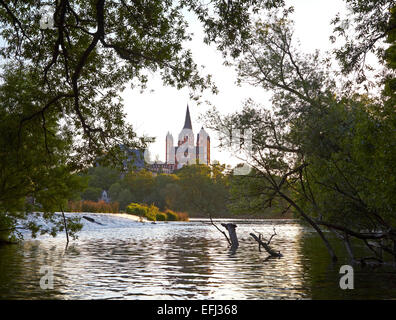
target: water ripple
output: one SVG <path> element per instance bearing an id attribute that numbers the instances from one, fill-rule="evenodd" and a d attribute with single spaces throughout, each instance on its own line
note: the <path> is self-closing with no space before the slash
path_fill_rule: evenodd
<path id="1" fill-rule="evenodd" d="M 235 254 L 231 253 L 223 236 L 210 225 L 199 222 L 181 223 L 135 224 L 130 227 L 83 231 L 77 241 L 72 242 L 65 251 L 63 238 L 32 240 L 19 245 L 0 248 L 0 298 L 18 299 L 22 298 L 41 299 L 300 299 L 321 297 L 330 298 L 345 297 L 345 293 L 338 288 L 338 268 L 331 267 L 325 251 L 316 249 L 317 256 L 308 254 L 313 246 L 321 245 L 315 235 L 295 222 L 270 222 L 257 221 L 248 224 L 238 223 L 240 246 Z M 269 237 L 275 225 L 278 234 L 270 244 L 285 256 L 280 259 L 265 260 L 267 253 L 258 251 L 257 245 L 248 234 L 254 230 Z M 42 290 L 39 285 L 41 275 L 39 271 L 42 265 L 52 266 L 54 271 L 54 290 Z M 385 274 L 387 285 L 396 283 L 393 270 L 386 273 L 380 273 L 380 282 Z M 378 278 L 370 282 L 366 274 L 365 285 L 370 287 L 373 295 L 373 284 Z M 350 297 L 364 297 L 361 290 Z"/>

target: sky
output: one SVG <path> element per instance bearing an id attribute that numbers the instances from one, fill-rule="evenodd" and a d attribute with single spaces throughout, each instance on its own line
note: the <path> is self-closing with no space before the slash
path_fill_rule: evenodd
<path id="1" fill-rule="evenodd" d="M 193 22 L 189 24 L 194 35 L 193 40 L 189 45 L 197 65 L 205 65 L 205 71 L 211 74 L 219 90 L 217 95 L 205 93 L 202 100 L 209 100 L 213 106 L 203 103 L 197 106 L 195 102 L 189 100 L 189 89 L 178 90 L 171 87 L 164 87 L 160 79 L 155 74 L 151 77 L 147 89 L 142 93 L 137 89 L 126 89 L 122 95 L 128 122 L 132 124 L 138 134 L 155 137 L 157 141 L 150 145 L 149 150 L 154 159 L 157 154 L 160 161 L 165 161 L 165 138 L 168 131 L 172 133 L 176 144 L 178 135 L 183 127 L 187 103 L 189 105 L 194 135 L 198 133 L 202 125 L 198 120 L 199 116 L 214 106 L 223 114 L 232 113 L 241 109 L 242 104 L 248 97 L 263 105 L 270 107 L 271 92 L 267 92 L 263 89 L 246 85 L 239 86 L 235 84 L 236 74 L 232 67 L 224 67 L 222 56 L 214 47 L 203 44 L 202 35 L 199 24 Z M 332 47 L 329 38 L 332 32 L 331 20 L 339 12 L 346 14 L 345 2 L 341 0 L 287 0 L 287 4 L 294 6 L 295 10 L 292 17 L 295 22 L 295 37 L 300 41 L 302 52 L 312 52 L 317 49 L 322 51 L 331 50 Z M 234 155 L 228 152 L 219 150 L 216 133 L 207 130 L 211 138 L 211 161 L 216 160 L 222 163 L 234 165 L 240 162 Z"/>

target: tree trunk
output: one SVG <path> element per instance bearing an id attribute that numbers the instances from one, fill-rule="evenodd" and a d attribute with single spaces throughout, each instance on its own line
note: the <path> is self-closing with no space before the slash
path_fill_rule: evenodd
<path id="1" fill-rule="evenodd" d="M 280 196 L 290 203 L 299 213 L 317 232 L 324 243 L 330 255 L 333 262 L 335 262 L 338 260 L 336 255 L 332 247 L 324 235 L 322 231 L 313 219 L 312 219 L 291 199 L 286 195 L 281 192 L 279 192 Z"/>
<path id="2" fill-rule="evenodd" d="M 225 228 L 226 228 L 229 234 L 231 242 L 231 250 L 234 251 L 238 248 L 239 244 L 235 228 L 236 230 L 237 225 L 231 223 L 223 224 L 224 223 L 220 224 Z"/>

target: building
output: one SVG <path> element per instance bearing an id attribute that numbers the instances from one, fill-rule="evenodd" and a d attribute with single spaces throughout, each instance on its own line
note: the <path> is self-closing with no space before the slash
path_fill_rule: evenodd
<path id="1" fill-rule="evenodd" d="M 187 107 L 184 125 L 178 137 L 177 146 L 174 145 L 174 140 L 172 135 L 169 131 L 166 136 L 166 163 L 155 163 L 150 165 L 150 170 L 156 172 L 171 173 L 178 169 L 182 168 L 185 165 L 199 163 L 209 165 L 210 163 L 210 137 L 206 131 L 202 127 L 197 135 L 196 144 L 195 141 L 192 126 L 189 108 L 187 104 Z"/>

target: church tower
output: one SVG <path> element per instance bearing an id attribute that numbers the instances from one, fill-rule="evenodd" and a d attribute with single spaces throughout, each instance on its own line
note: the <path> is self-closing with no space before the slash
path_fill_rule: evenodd
<path id="1" fill-rule="evenodd" d="M 175 164 L 175 150 L 173 142 L 173 138 L 172 134 L 168 131 L 166 138 L 166 163 L 171 164 Z"/>
<path id="2" fill-rule="evenodd" d="M 197 138 L 196 157 L 199 163 L 200 164 L 204 164 L 209 165 L 210 163 L 210 138 L 206 131 L 205 132 L 203 126 L 197 136 Z"/>

